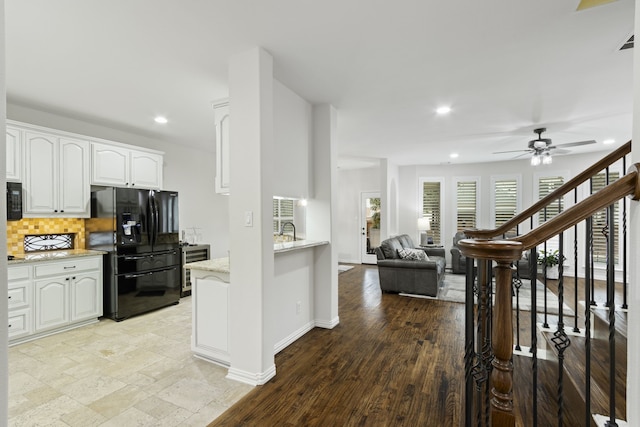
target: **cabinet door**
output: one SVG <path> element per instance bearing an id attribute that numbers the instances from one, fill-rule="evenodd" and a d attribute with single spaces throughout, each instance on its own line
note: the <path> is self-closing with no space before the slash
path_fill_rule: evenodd
<path id="1" fill-rule="evenodd" d="M 96 143 L 92 143 L 92 178 L 91 183 L 96 185 L 117 186 L 126 187 L 129 183 L 129 172 L 130 150 L 110 145 Z"/>
<path id="2" fill-rule="evenodd" d="M 35 297 L 34 310 L 35 308 L 35 331 L 41 331 L 58 327 L 63 326 L 69 323 L 68 291 L 69 287 L 69 277 L 60 277 L 36 281 L 34 285 Z"/>
<path id="3" fill-rule="evenodd" d="M 103 309 L 102 302 L 102 281 L 100 272 L 91 272 L 72 276 L 70 292 L 71 302 L 71 315 L 70 319 L 72 322 L 91 318 L 96 318 L 102 316 Z"/>
<path id="4" fill-rule="evenodd" d="M 25 170 L 23 186 L 24 190 L 23 199 L 24 214 L 46 214 L 57 213 L 58 188 L 57 171 L 58 160 L 57 153 L 57 141 L 54 136 L 30 132 L 25 132 Z"/>
<path id="5" fill-rule="evenodd" d="M 26 309 L 14 310 L 9 311 L 8 316 L 8 336 L 9 340 L 10 340 L 29 335 L 31 332 L 31 309 L 25 308 Z"/>
<path id="6" fill-rule="evenodd" d="M 221 102 L 214 105 L 214 109 L 216 132 L 216 177 L 215 182 L 216 192 L 228 195 L 230 187 L 229 154 L 229 106 L 228 102 Z"/>
<path id="7" fill-rule="evenodd" d="M 163 161 L 163 156 L 156 154 L 131 150 L 131 185 L 140 188 L 161 189 L 162 185 Z"/>
<path id="8" fill-rule="evenodd" d="M 6 181 L 21 182 L 22 164 L 22 137 L 21 139 L 22 134 L 20 130 L 7 126 L 6 133 Z"/>
<path id="9" fill-rule="evenodd" d="M 213 275 L 208 275 L 204 277 L 199 277 L 197 272 L 193 282 L 194 295 L 192 300 L 194 305 L 193 318 L 192 350 L 197 353 L 221 362 L 229 363 L 228 342 L 228 316 L 229 294 L 229 284 L 220 278 Z"/>
<path id="10" fill-rule="evenodd" d="M 71 214 L 75 217 L 90 217 L 90 175 L 89 171 L 90 165 L 89 141 L 76 140 L 65 138 L 60 138 L 59 143 L 59 176 L 60 180 L 59 187 L 59 212 L 67 214 Z"/>

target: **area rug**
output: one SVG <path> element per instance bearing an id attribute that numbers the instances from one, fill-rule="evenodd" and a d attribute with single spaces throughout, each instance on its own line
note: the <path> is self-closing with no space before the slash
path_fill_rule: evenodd
<path id="1" fill-rule="evenodd" d="M 354 267 L 352 266 L 339 264 L 338 267 L 338 271 L 339 273 L 343 273 L 343 272 L 351 270 Z"/>
<path id="2" fill-rule="evenodd" d="M 446 274 L 443 285 L 439 290 L 437 299 L 461 303 L 465 303 L 465 283 L 466 275 Z M 522 311 L 530 311 L 531 305 L 531 281 L 527 279 L 522 279 L 522 286 L 519 292 L 519 309 Z M 546 294 L 547 308 L 547 312 L 553 314 L 558 314 L 558 296 L 548 288 Z M 536 303 L 537 311 L 541 312 L 544 311 L 544 303 L 545 299 L 543 283 L 537 280 L 536 293 Z M 563 302 L 563 314 L 573 314 L 573 310 Z M 513 309 L 516 310 L 516 296 L 513 296 Z M 414 296 L 407 294 L 402 294 L 408 296 Z"/>

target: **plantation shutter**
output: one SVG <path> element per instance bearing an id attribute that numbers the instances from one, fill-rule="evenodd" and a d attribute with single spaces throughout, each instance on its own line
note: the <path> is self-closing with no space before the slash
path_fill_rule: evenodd
<path id="1" fill-rule="evenodd" d="M 294 199 L 277 199 L 273 198 L 273 229 L 274 233 L 279 233 L 281 228 L 282 222 L 289 221 L 293 222 L 294 218 Z"/>
<path id="2" fill-rule="evenodd" d="M 538 181 L 538 195 L 539 201 L 558 188 L 563 185 L 565 179 L 561 176 L 552 176 L 548 177 L 541 177 Z M 544 209 L 539 212 L 538 217 L 538 224 L 542 224 L 556 216 L 564 210 L 564 201 L 562 197 L 553 202 Z M 559 249 L 559 236 L 555 236 L 547 241 L 547 251 L 553 251 Z"/>
<path id="3" fill-rule="evenodd" d="M 517 203 L 518 199 L 517 188 L 517 181 L 511 179 L 495 181 L 494 189 L 495 199 L 495 204 L 494 208 L 495 212 L 495 217 L 494 219 L 496 228 L 500 226 L 515 216 L 517 212 Z M 515 227 L 505 234 L 514 235 L 517 233 L 516 232 Z"/>
<path id="4" fill-rule="evenodd" d="M 605 263 L 607 258 L 607 238 L 603 233 L 607 223 L 607 208 L 593 215 L 593 254 L 594 262 L 601 263 Z M 614 240 L 614 258 L 616 265 L 619 261 L 619 201 L 614 204 L 614 217 L 612 223 L 612 233 Z M 592 194 L 606 187 L 606 174 L 603 172 L 591 178 Z M 611 184 L 619 178 L 619 172 L 609 172 L 609 183 Z"/>
<path id="5" fill-rule="evenodd" d="M 477 183 L 474 181 L 459 181 L 457 184 L 457 198 L 456 202 L 457 214 L 457 231 L 462 231 L 466 229 L 476 228 L 476 220 L 477 210 L 476 206 L 477 194 Z"/>
<path id="6" fill-rule="evenodd" d="M 423 204 L 422 208 L 423 216 L 426 216 L 430 218 L 430 229 L 427 233 L 427 236 L 433 237 L 433 243 L 436 245 L 441 245 L 441 229 L 440 182 L 423 182 Z"/>

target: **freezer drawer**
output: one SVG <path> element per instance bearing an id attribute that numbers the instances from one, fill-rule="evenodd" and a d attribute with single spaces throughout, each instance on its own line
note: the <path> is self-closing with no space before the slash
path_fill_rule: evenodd
<path id="1" fill-rule="evenodd" d="M 120 320 L 166 306 L 178 303 L 180 296 L 180 265 L 160 270 L 123 274 L 117 275 L 117 292 L 115 307 L 111 307 L 112 311 L 111 317 Z"/>
<path id="2" fill-rule="evenodd" d="M 180 262 L 180 255 L 179 248 L 172 251 L 136 254 L 118 255 L 117 259 L 118 265 L 117 273 L 120 275 L 153 270 L 162 269 L 171 266 L 179 266 Z"/>

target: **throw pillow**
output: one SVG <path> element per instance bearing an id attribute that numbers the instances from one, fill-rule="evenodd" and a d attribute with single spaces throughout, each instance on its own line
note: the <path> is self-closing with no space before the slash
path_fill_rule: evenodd
<path id="1" fill-rule="evenodd" d="M 398 254 L 402 259 L 411 260 L 428 260 L 428 257 L 424 251 L 419 249 L 406 248 L 398 250 Z"/>

